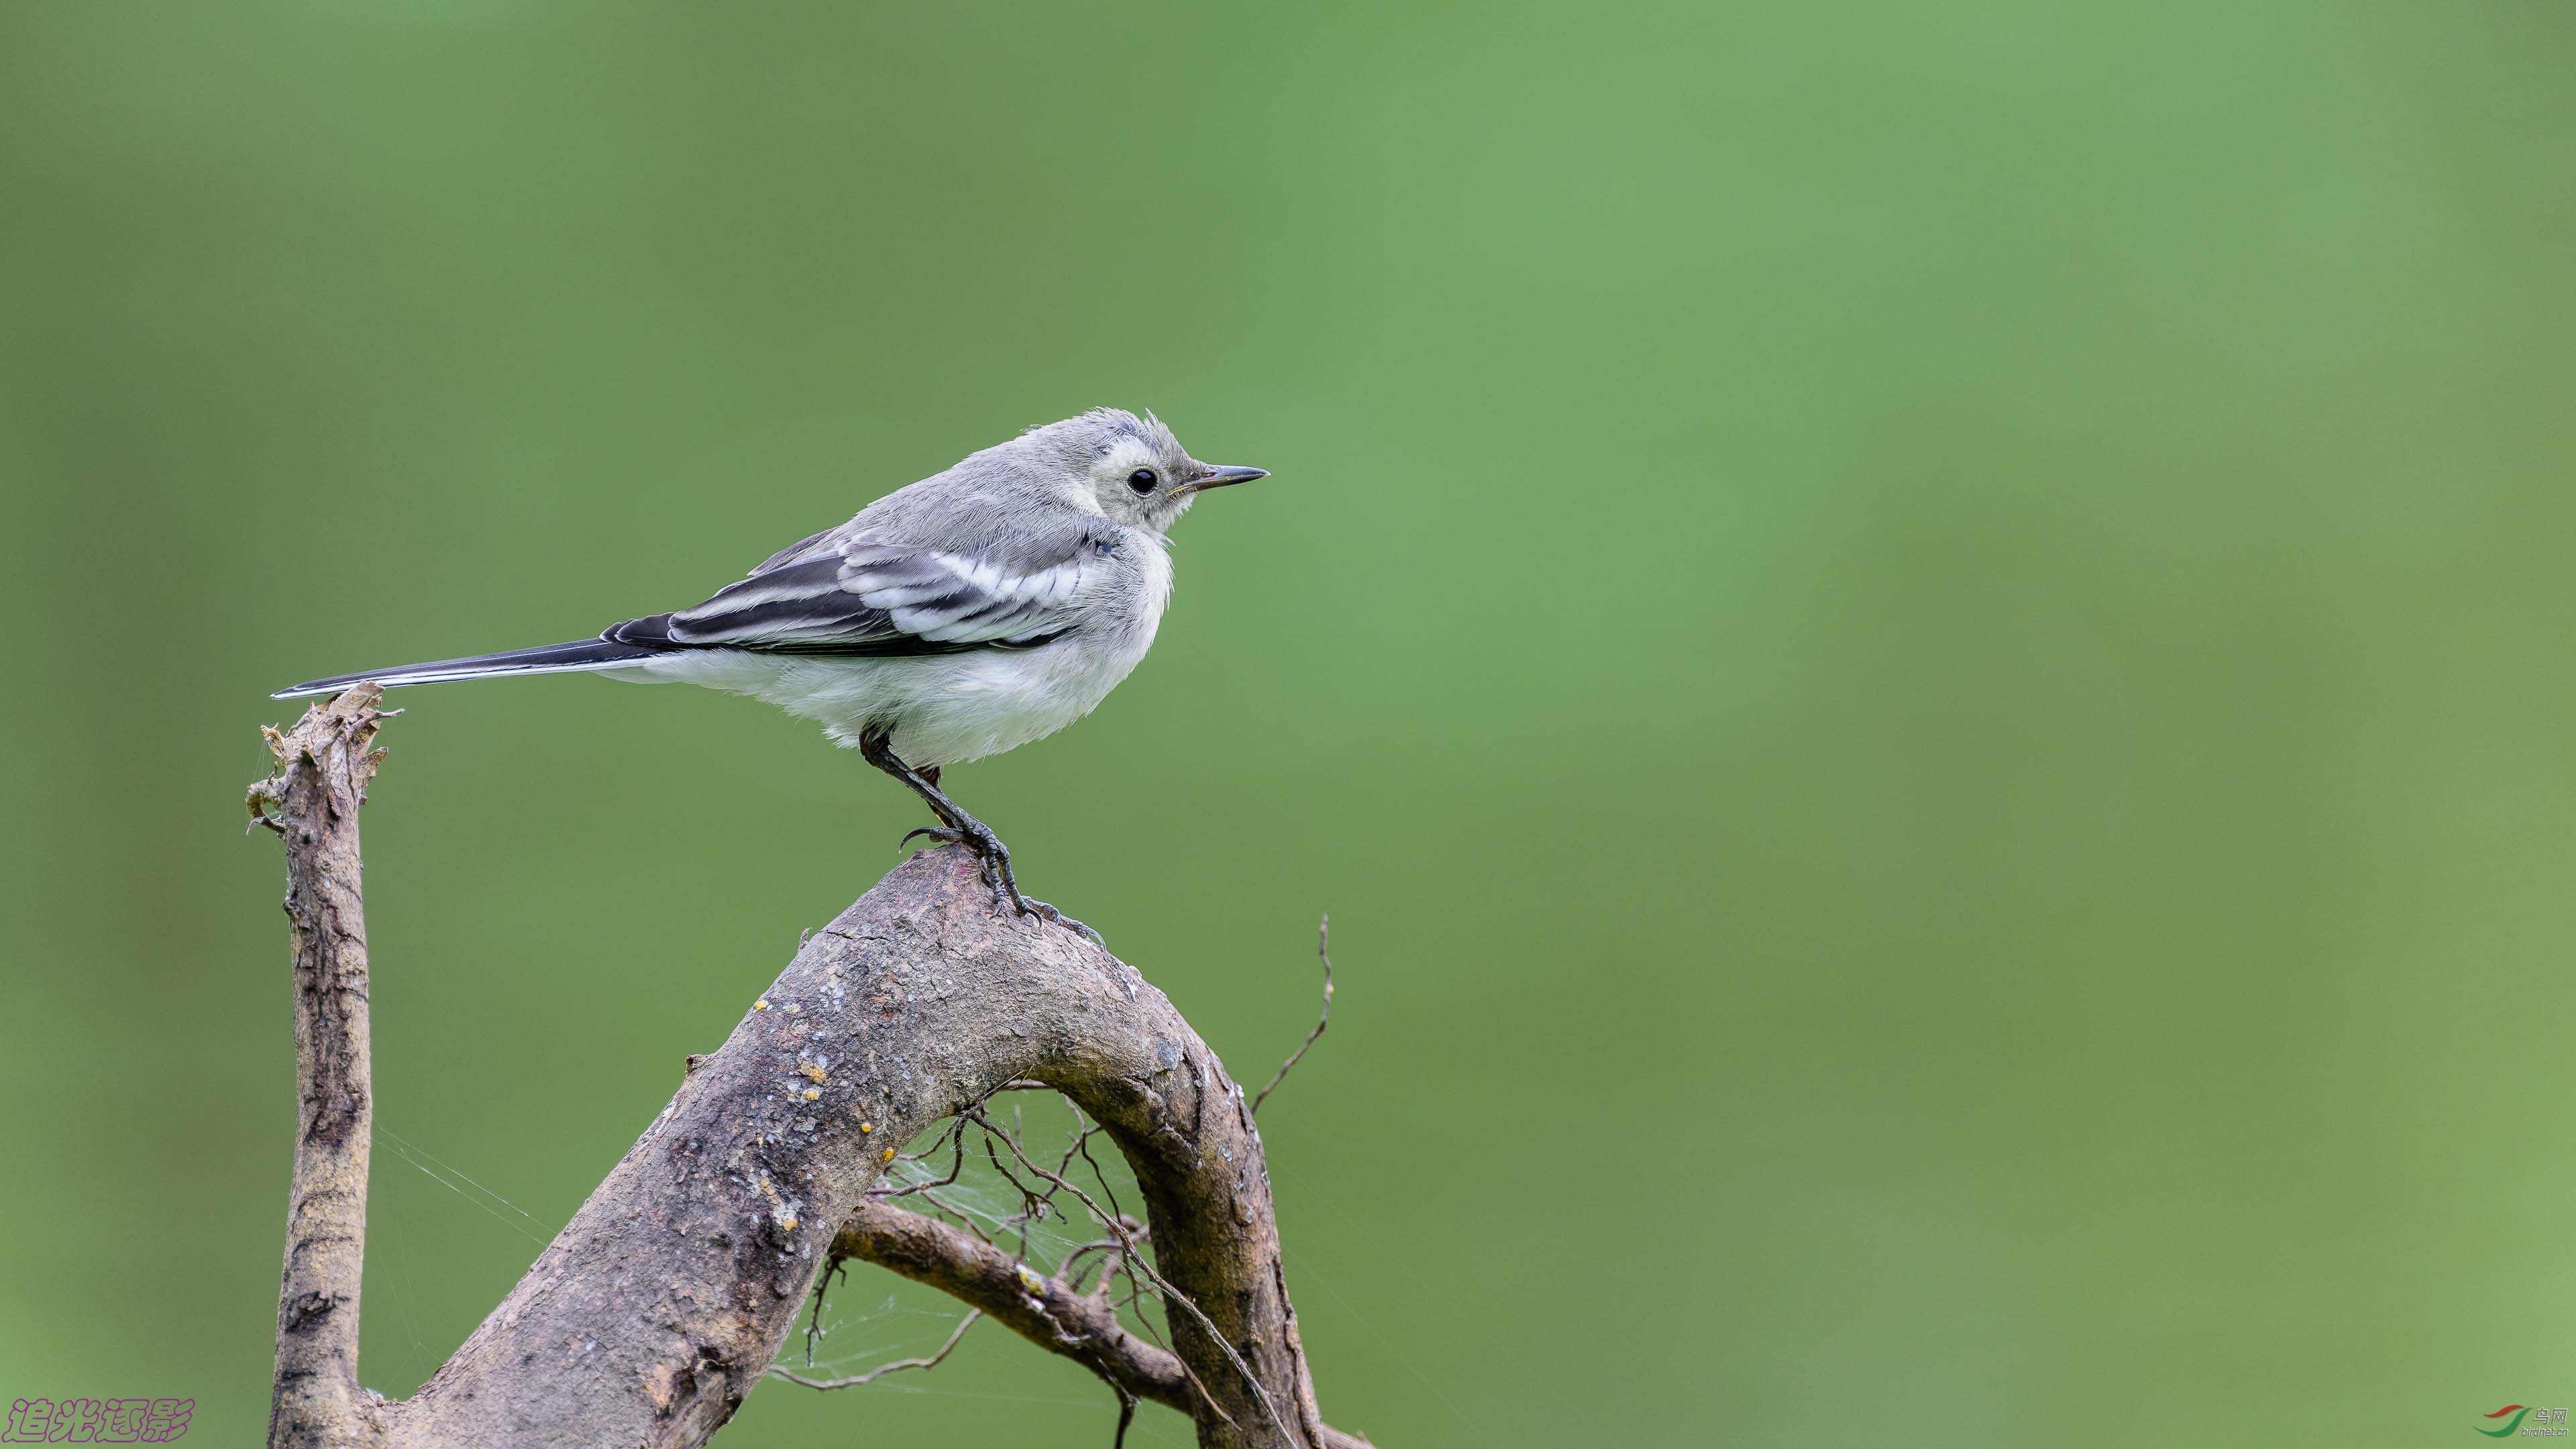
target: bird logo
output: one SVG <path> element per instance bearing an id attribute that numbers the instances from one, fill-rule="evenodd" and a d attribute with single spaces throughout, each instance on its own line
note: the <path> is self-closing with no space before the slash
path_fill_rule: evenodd
<path id="1" fill-rule="evenodd" d="M 2509 1414 L 2513 1416 L 2501 1427 L 2492 1429 L 2476 1428 L 2475 1432 L 2488 1437 L 2505 1437 L 2513 1434 L 2530 1411 L 2526 1406 L 2510 1404 L 2481 1417 L 2489 1419 L 2497 1419 Z"/>

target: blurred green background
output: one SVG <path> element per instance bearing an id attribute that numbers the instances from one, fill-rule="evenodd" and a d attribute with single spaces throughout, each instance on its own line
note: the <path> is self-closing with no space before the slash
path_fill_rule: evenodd
<path id="1" fill-rule="evenodd" d="M 14 626 L 0 857 L 0 1396 L 195 1396 L 208 1442 L 252 1443 L 263 1417 L 293 1102 L 279 851 L 241 828 L 271 688 L 318 673 L 558 639 L 697 598 L 788 541 L 1020 428 L 1102 402 L 1158 410 L 1199 456 L 1274 469 L 1180 527 L 1178 598 L 1153 657 L 1091 720 L 952 779 L 1017 850 L 1030 889 L 1099 925 L 1256 1084 L 1311 1022 L 1315 915 L 1334 913 L 1336 1026 L 1264 1114 L 1292 1276 L 1328 1417 L 1389 1444 L 2452 1442 L 2496 1404 L 2574 1400 L 2576 689 L 2569 666 L 2576 18 L 2562 5 L 1930 5 L 658 7 L 562 3 L 73 5 L 0 9 L 0 600 Z M 565 678 L 408 691 L 367 825 L 380 1114 L 363 1374 L 402 1395 L 460 1341 L 813 926 L 889 867 L 917 809 L 809 726 L 726 696 Z M 1111 1405 L 1081 1371 L 984 1329 L 936 1374 L 832 1397 L 769 1384 L 721 1443 L 1105 1444 Z M 868 1360 L 936 1345 L 944 1309 L 859 1269 L 834 1352 Z M 1182 1420 L 1149 1408 L 1139 1443 L 1184 1443 Z"/>

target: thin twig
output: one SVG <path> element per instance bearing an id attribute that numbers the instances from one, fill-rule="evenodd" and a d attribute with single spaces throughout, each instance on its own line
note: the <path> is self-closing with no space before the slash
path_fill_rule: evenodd
<path id="1" fill-rule="evenodd" d="M 1106 1128 L 1092 1122 L 1070 1095 L 1059 1095 L 1073 1118 L 1074 1130 L 1070 1133 L 1071 1141 L 1059 1163 L 1058 1172 L 1069 1171 L 1070 1164 L 1076 1154 L 1082 1152 L 1090 1136 Z"/>
<path id="2" fill-rule="evenodd" d="M 1135 1416 L 1138 1401 L 1135 1395 L 1113 1380 L 1110 1384 L 1119 1401 L 1119 1418 L 1114 1432 L 1113 1449 L 1123 1449 L 1127 1431 Z"/>
<path id="3" fill-rule="evenodd" d="M 1095 1252 L 1114 1256 L 1125 1251 L 1129 1243 L 1144 1243 L 1149 1237 L 1149 1230 L 1129 1219 L 1122 1224 L 1129 1236 L 1123 1240 L 1115 1237 L 1083 1243 L 1068 1249 L 1059 1262 L 1055 1273 L 1077 1291 L 1082 1293 L 1081 1278 L 1090 1268 L 1082 1261 Z M 1101 1287 L 1105 1291 L 1107 1280 L 1104 1276 Z"/>
<path id="4" fill-rule="evenodd" d="M 1025 1160 L 1017 1141 L 1007 1134 L 994 1133 L 988 1126 L 983 1145 L 993 1166 L 1022 1196 L 1022 1212 L 1016 1216 L 1022 1225 L 1022 1256 L 1026 1256 L 1027 1238 L 1025 1226 L 1029 1220 L 1042 1220 L 1047 1198 L 1034 1192 L 1000 1161 L 992 1146 L 994 1137 L 998 1136 Z"/>
<path id="5" fill-rule="evenodd" d="M 812 1367 L 815 1344 L 825 1335 L 821 1320 L 828 1291 L 837 1277 L 846 1277 L 846 1258 L 836 1255 L 827 1256 L 824 1266 L 816 1280 L 812 1292 L 812 1307 L 811 1318 L 805 1334 L 805 1361 L 808 1368 Z"/>
<path id="6" fill-rule="evenodd" d="M 773 1363 L 768 1373 L 816 1390 L 834 1390 L 862 1386 L 893 1372 L 910 1369 L 927 1369 L 935 1367 L 954 1350 L 969 1328 L 983 1316 L 981 1309 L 970 1309 L 940 1349 L 930 1357 L 900 1360 L 879 1366 L 859 1375 L 833 1380 L 812 1380 Z"/>
<path id="7" fill-rule="evenodd" d="M 1273 1424 L 1285 1429 L 1287 1423 L 1279 1414 L 1266 1389 L 1225 1336 L 1199 1306 L 1161 1275 L 1159 1270 L 1130 1253 L 1127 1262 L 1153 1280 L 1167 1304 L 1177 1303 L 1198 1323 L 1210 1342 L 1221 1349 Z M 1123 1221 L 1111 1215 L 1077 1185 L 1052 1173 L 1029 1158 L 1012 1142 L 1015 1157 L 1032 1172 L 1074 1194 L 1112 1232 L 1124 1235 Z M 1232 1421 L 1209 1395 L 1208 1402 L 1231 1427 Z M 991 1130 L 977 1109 L 968 1109 L 980 1124 Z"/>
<path id="8" fill-rule="evenodd" d="M 1324 972 L 1323 999 L 1318 1022 L 1305 1040 L 1283 1063 L 1273 1077 L 1252 1099 L 1250 1109 L 1256 1116 L 1263 1101 L 1284 1079 L 1327 1029 L 1334 996 L 1333 970 L 1328 951 L 1329 937 L 1329 913 L 1320 919 L 1317 950 Z"/>
<path id="9" fill-rule="evenodd" d="M 999 1243 L 992 1233 L 987 1231 L 978 1219 L 978 1214 L 969 1208 L 929 1194 L 924 1194 L 925 1200 L 933 1204 L 944 1219 L 953 1218 L 959 1228 L 974 1237 L 998 1248 Z M 1005 1220 L 993 1219 L 997 1227 Z"/>
<path id="10" fill-rule="evenodd" d="M 1089 1133 L 1085 1133 L 1076 1145 L 1082 1158 L 1091 1168 L 1104 1196 L 1108 1199 L 1112 1214 L 1123 1221 L 1125 1215 L 1112 1185 L 1108 1183 L 1105 1173 L 1098 1161 L 1089 1153 L 1087 1145 Z"/>
<path id="11" fill-rule="evenodd" d="M 947 1177 L 917 1183 L 891 1191 L 879 1190 L 869 1195 L 888 1199 L 926 1192 L 930 1189 L 955 1183 L 962 1169 L 964 1122 L 953 1118 L 950 1129 L 920 1154 L 903 1154 L 901 1161 L 918 1161 L 933 1156 L 953 1133 L 955 1152 Z"/>

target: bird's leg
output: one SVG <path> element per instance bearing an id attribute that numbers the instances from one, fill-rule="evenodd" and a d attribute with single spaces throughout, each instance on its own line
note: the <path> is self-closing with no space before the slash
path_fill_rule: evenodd
<path id="1" fill-rule="evenodd" d="M 938 789 L 939 767 L 913 768 L 891 751 L 889 730 L 864 731 L 860 741 L 861 757 L 911 788 L 943 824 L 939 827 L 922 827 L 907 833 L 903 841 L 926 835 L 947 843 L 964 844 L 981 859 L 985 876 L 995 886 L 997 907 L 1010 904 L 1007 893 L 1017 890 L 1008 863 L 1008 852 L 996 836 Z"/>
<path id="2" fill-rule="evenodd" d="M 908 786 L 943 823 L 938 827 L 921 827 L 905 834 L 905 843 L 918 835 L 964 846 L 978 857 L 982 872 L 993 889 L 997 911 L 1033 916 L 1061 925 L 1106 946 L 1097 932 L 1049 904 L 1026 897 L 1018 889 L 1007 848 L 995 833 L 938 789 L 939 767 L 916 769 L 897 757 L 890 748 L 890 730 L 872 729 L 861 733 L 861 757 Z"/>

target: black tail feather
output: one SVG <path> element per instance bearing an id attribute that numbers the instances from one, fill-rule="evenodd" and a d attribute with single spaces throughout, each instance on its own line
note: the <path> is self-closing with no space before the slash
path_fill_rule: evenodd
<path id="1" fill-rule="evenodd" d="M 270 697 L 282 699 L 331 693 L 363 681 L 373 680 L 388 687 L 460 679 L 546 673 L 586 672 L 644 660 L 663 654 L 665 650 L 600 638 L 354 673 L 308 681 L 277 692 Z"/>

